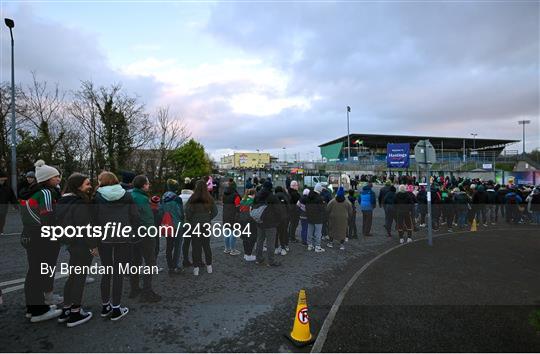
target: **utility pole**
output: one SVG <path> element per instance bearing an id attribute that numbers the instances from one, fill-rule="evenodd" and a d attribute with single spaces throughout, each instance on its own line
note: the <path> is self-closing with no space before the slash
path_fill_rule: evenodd
<path id="1" fill-rule="evenodd" d="M 523 137 L 522 141 L 523 145 L 523 149 L 522 153 L 524 156 L 525 152 L 525 126 L 526 124 L 530 124 L 531 121 L 529 120 L 522 120 L 518 121 L 518 124 L 523 125 Z"/>
<path id="2" fill-rule="evenodd" d="M 351 110 L 350 106 L 347 106 L 347 152 L 348 150 L 347 157 L 347 162 L 351 161 L 350 160 L 350 138 L 349 119 L 349 114 L 351 111 Z"/>

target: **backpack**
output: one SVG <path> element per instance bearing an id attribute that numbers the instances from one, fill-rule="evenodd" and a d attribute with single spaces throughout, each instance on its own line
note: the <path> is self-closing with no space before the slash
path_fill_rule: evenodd
<path id="1" fill-rule="evenodd" d="M 161 225 L 164 226 L 171 226 L 166 228 L 161 229 L 160 233 L 160 237 L 162 235 L 166 237 L 172 237 L 174 230 L 173 232 L 174 225 L 172 216 L 170 212 L 165 212 L 161 220 Z"/>
<path id="2" fill-rule="evenodd" d="M 256 223 L 261 224 L 263 223 L 263 215 L 265 210 L 267 209 L 268 205 L 264 204 L 265 205 L 261 205 L 256 208 L 251 207 L 250 212 L 251 213 L 249 213 L 251 217 Z"/>

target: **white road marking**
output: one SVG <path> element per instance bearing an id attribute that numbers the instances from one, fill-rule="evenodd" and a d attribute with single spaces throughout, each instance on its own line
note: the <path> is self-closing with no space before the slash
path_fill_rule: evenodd
<path id="1" fill-rule="evenodd" d="M 19 285 L 18 285 L 2 289 L 2 293 L 4 294 L 19 290 L 24 288 L 24 283 Z M 6 285 L 16 284 L 17 282 L 21 282 L 21 279 L 23 283 L 25 279 L 26 278 L 20 278 L 15 280 L 5 282 L 0 284 L 0 287 Z M 68 274 L 58 274 L 55 276 L 55 280 L 63 278 L 68 277 Z"/>

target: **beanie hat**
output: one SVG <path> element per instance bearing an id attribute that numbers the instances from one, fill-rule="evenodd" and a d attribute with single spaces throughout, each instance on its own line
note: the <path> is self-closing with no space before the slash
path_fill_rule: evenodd
<path id="1" fill-rule="evenodd" d="M 318 193 L 321 193 L 323 188 L 321 183 L 317 183 L 314 188 L 314 191 Z"/>
<path id="2" fill-rule="evenodd" d="M 52 178 L 60 175 L 59 171 L 56 168 L 46 165 L 44 161 L 42 160 L 38 160 L 35 164 L 36 171 L 35 174 L 38 183 L 40 183 L 48 180 Z"/>
<path id="3" fill-rule="evenodd" d="M 136 175 L 132 172 L 127 171 L 123 171 L 121 172 L 122 182 L 127 184 L 131 184 Z"/>
<path id="4" fill-rule="evenodd" d="M 166 181 L 166 185 L 167 191 L 171 191 L 175 192 L 178 188 L 178 182 L 174 179 L 169 179 Z"/>
<path id="5" fill-rule="evenodd" d="M 25 177 L 30 178 L 35 178 L 35 174 L 34 171 L 30 171 L 26 173 L 25 176 Z"/>
<path id="6" fill-rule="evenodd" d="M 298 190 L 299 186 L 298 187 L 298 182 L 296 181 L 291 181 L 290 186 L 291 189 Z"/>
<path id="7" fill-rule="evenodd" d="M 340 186 L 338 189 L 337 194 L 336 192 L 336 197 L 344 197 L 345 193 L 343 186 Z"/>

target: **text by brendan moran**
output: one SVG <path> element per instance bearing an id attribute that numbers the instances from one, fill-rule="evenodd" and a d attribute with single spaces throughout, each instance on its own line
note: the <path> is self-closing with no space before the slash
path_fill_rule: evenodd
<path id="1" fill-rule="evenodd" d="M 158 274 L 159 270 L 158 266 L 135 266 L 128 263 L 119 263 L 117 267 L 111 266 L 104 266 L 96 264 L 88 266 L 71 266 L 67 263 L 60 263 L 58 273 L 62 275 L 78 275 L 82 274 L 91 275 L 112 275 L 116 274 L 123 275 L 143 275 Z M 51 266 L 46 263 L 41 263 L 41 274 L 51 277 L 54 277 L 57 270 L 57 266 Z"/>

